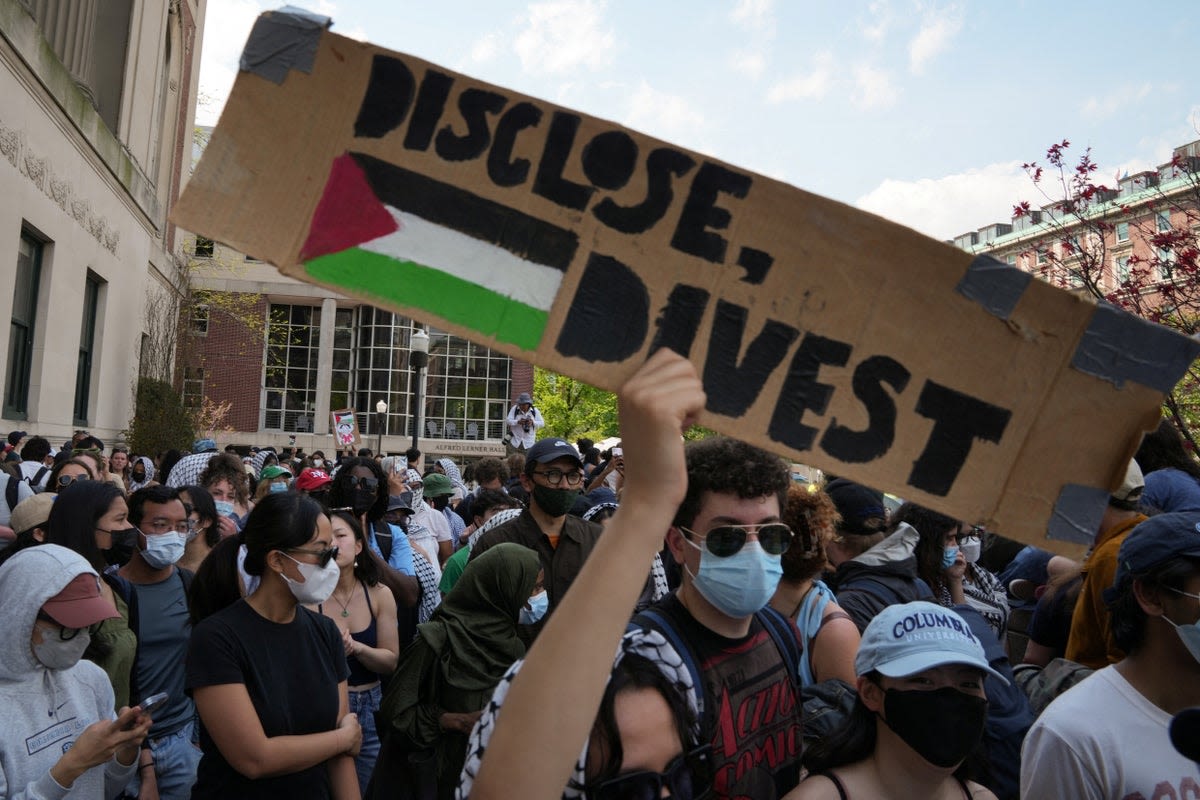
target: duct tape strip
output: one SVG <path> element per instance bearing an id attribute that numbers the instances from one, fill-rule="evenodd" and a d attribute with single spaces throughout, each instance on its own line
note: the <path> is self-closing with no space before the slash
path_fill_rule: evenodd
<path id="1" fill-rule="evenodd" d="M 1067 484 L 1063 488 L 1054 507 L 1047 531 L 1047 538 L 1055 540 L 1083 544 L 1091 544 L 1099 528 L 1109 497 L 1107 490 L 1075 484 Z"/>
<path id="2" fill-rule="evenodd" d="M 264 13 L 257 18 L 240 60 L 240 70 L 251 72 L 277 84 L 282 84 L 289 71 L 294 69 L 310 73 L 322 32 L 333 24 L 330 18 L 289 5 L 278 10 Z"/>
<path id="3" fill-rule="evenodd" d="M 1002 319 L 1008 319 L 1032 279 L 1032 275 L 987 255 L 978 255 L 971 263 L 956 288 L 959 293 L 983 306 L 989 312 Z"/>
<path id="4" fill-rule="evenodd" d="M 1107 303 L 1100 303 L 1073 356 L 1071 365 L 1082 372 L 1109 381 L 1120 389 L 1127 379 L 1165 393 L 1169 393 L 1200 353 L 1200 342 L 1163 326 L 1129 314 Z"/>

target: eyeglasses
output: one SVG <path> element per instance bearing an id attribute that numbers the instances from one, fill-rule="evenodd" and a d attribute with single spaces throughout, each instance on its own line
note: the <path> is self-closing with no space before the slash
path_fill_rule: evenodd
<path id="1" fill-rule="evenodd" d="M 285 552 L 291 552 L 314 556 L 318 557 L 318 564 L 321 568 L 325 566 L 338 555 L 338 546 L 332 546 L 321 550 L 311 550 L 299 548 L 288 548 Z"/>
<path id="2" fill-rule="evenodd" d="M 159 534 L 169 532 L 174 532 L 184 534 L 191 533 L 194 529 L 194 523 L 190 520 L 185 520 L 173 525 L 166 521 L 156 521 L 151 523 L 142 530 L 144 534 L 147 530 L 154 534 Z"/>
<path id="3" fill-rule="evenodd" d="M 981 526 L 973 526 L 969 532 L 958 531 L 952 537 L 958 545 L 968 542 L 980 541 L 984 530 Z"/>
<path id="4" fill-rule="evenodd" d="M 360 477 L 356 479 L 352 477 L 350 480 L 350 486 L 375 491 L 378 487 L 379 483 L 378 479 L 371 477 Z"/>
<path id="5" fill-rule="evenodd" d="M 48 615 L 39 611 L 36 618 L 41 621 L 46 622 L 57 628 L 59 637 L 61 641 L 70 641 L 74 639 L 82 629 L 78 628 L 70 628 L 63 626 Z"/>
<path id="6" fill-rule="evenodd" d="M 743 548 L 751 532 L 755 533 L 760 545 L 764 551 L 771 555 L 781 555 L 788 550 L 795 535 L 785 523 L 768 523 L 759 525 L 726 525 L 711 529 L 702 537 L 703 545 L 714 555 L 721 558 L 733 556 Z M 680 526 L 681 531 L 701 539 L 696 532 Z"/>
<path id="7" fill-rule="evenodd" d="M 709 745 L 703 745 L 688 753 L 680 755 L 668 763 L 664 772 L 641 771 L 622 775 L 604 782 L 587 791 L 588 800 L 656 800 L 662 796 L 662 788 L 667 787 L 672 800 L 692 800 L 704 796 L 709 790 L 712 778 L 711 749 Z"/>
<path id="8" fill-rule="evenodd" d="M 569 472 L 564 472 L 559 469 L 551 469 L 547 470 L 541 471 L 534 470 L 533 474 L 543 476 L 551 487 L 558 487 L 565 479 L 568 486 L 577 486 L 581 484 L 583 479 L 583 472 L 579 470 L 573 470 Z"/>

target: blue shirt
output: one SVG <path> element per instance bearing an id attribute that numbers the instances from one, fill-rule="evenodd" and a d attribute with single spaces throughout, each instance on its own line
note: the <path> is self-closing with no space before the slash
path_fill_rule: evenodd
<path id="1" fill-rule="evenodd" d="M 392 545 L 390 555 L 386 560 L 389 566 L 405 575 L 415 576 L 415 569 L 413 563 L 413 552 L 407 536 L 398 526 L 389 524 L 392 536 Z M 368 530 L 367 535 L 368 547 L 383 559 L 383 554 L 376 540 L 374 529 L 372 525 Z"/>

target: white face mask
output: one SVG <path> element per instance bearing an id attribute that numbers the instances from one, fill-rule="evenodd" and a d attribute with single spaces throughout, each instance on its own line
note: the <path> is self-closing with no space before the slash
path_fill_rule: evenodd
<path id="1" fill-rule="evenodd" d="M 981 555 L 982 543 L 979 539 L 965 541 L 959 546 L 966 562 L 972 564 L 977 562 Z"/>
<path id="2" fill-rule="evenodd" d="M 531 596 L 525 607 L 520 610 L 519 621 L 521 624 L 528 625 L 536 623 L 544 617 L 548 609 L 548 596 L 545 590 Z"/>
<path id="3" fill-rule="evenodd" d="M 279 573 L 299 603 L 309 605 L 324 603 L 332 595 L 340 576 L 340 568 L 333 557 L 324 567 L 313 564 L 300 562 L 284 554 L 296 564 L 299 571 L 304 578 L 303 582 L 294 581 L 284 574 Z"/>
<path id="4" fill-rule="evenodd" d="M 90 643 L 90 636 L 89 631 L 85 629 L 81 630 L 71 639 L 63 641 L 58 631 L 53 631 L 41 628 L 42 643 L 33 645 L 32 649 L 36 659 L 43 665 L 49 669 L 58 670 L 68 669 L 79 662 Z"/>
<path id="5" fill-rule="evenodd" d="M 313 464 L 315 468 L 320 468 L 324 466 L 324 459 L 313 459 Z"/>
<path id="6" fill-rule="evenodd" d="M 1174 627 L 1183 644 L 1196 661 L 1200 663 L 1200 621 L 1188 624 L 1178 624 L 1163 615 L 1163 619 Z M 1175 589 L 1171 587 L 1166 587 L 1175 593 L 1200 600 L 1200 594 L 1194 594 Z"/>
<path id="7" fill-rule="evenodd" d="M 160 534 L 152 535 L 143 534 L 146 541 L 146 547 L 141 552 L 141 556 L 148 566 L 154 569 L 162 569 L 176 563 L 183 556 L 188 538 L 187 534 L 171 531 Z"/>

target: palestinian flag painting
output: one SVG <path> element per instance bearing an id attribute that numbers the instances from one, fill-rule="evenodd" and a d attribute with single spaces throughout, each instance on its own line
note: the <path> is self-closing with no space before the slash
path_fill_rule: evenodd
<path id="1" fill-rule="evenodd" d="M 449 322 L 530 351 L 537 349 L 563 276 L 578 248 L 578 235 L 449 184 L 443 183 L 365 154 L 347 153 L 334 161 L 300 256 L 307 274 L 315 280 L 391 304 L 423 309 Z"/>

